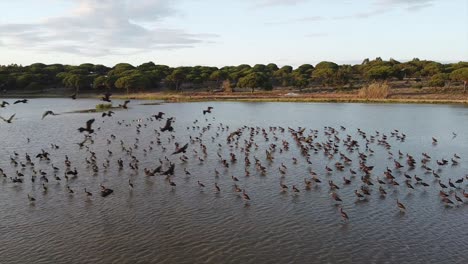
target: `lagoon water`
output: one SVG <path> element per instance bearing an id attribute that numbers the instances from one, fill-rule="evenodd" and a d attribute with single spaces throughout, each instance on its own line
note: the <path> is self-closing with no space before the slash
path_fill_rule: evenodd
<path id="1" fill-rule="evenodd" d="M 420 168 L 421 153 L 428 153 L 433 159 L 426 165 L 438 171 L 443 183 L 454 182 L 468 174 L 468 107 L 458 105 L 340 104 L 324 103 L 248 103 L 226 102 L 166 103 L 159 105 L 142 105 L 143 101 L 132 100 L 129 110 L 116 111 L 112 118 L 102 118 L 99 113 L 66 113 L 95 107 L 100 101 L 91 99 L 33 99 L 27 104 L 11 105 L 0 110 L 0 115 L 6 117 L 16 113 L 12 124 L 0 122 L 0 166 L 7 176 L 0 179 L 0 263 L 466 263 L 468 254 L 468 199 L 462 197 L 462 190 L 468 190 L 468 179 L 449 190 L 454 206 L 445 206 L 438 194 L 441 188 L 433 175 Z M 344 140 L 348 134 L 360 142 L 360 152 L 368 155 L 367 165 L 373 165 L 371 196 L 365 201 L 358 201 L 354 193 L 362 184 L 357 152 L 348 152 L 340 141 L 338 149 L 354 161 L 342 171 L 337 171 L 333 165 L 341 159 L 337 153 L 331 160 L 320 151 L 316 154 L 311 151 L 311 165 L 301 155 L 287 128 L 319 129 L 315 142 L 327 142 L 324 126 L 336 127 L 339 139 Z M 242 126 L 265 128 L 270 139 L 266 142 L 261 132 L 254 137 L 259 149 L 252 148 L 250 177 L 244 176 L 244 155 L 241 151 L 248 133 L 244 132 L 237 146 L 228 147 L 226 136 Z M 96 118 L 94 144 L 86 144 L 96 154 L 99 171 L 95 175 L 85 161 L 90 155 L 86 148 L 80 149 L 76 143 L 83 140 L 83 135 L 76 130 L 91 118 Z M 146 177 L 142 168 L 156 168 L 166 155 L 176 165 L 173 181 L 178 185 L 173 189 L 162 176 Z M 170 133 L 161 133 L 162 145 L 157 145 L 155 130 L 164 125 L 164 121 L 150 121 L 146 119 L 160 111 L 175 117 L 175 138 L 169 143 Z M 209 152 L 202 163 L 196 157 L 202 157 L 199 143 L 189 144 L 188 161 L 184 163 L 175 155 L 171 155 L 176 141 L 182 144 L 189 142 L 189 136 L 202 138 Z M 48 174 L 47 190 L 44 194 L 41 180 L 31 183 L 32 167 L 14 167 L 9 160 L 19 153 L 17 160 L 25 163 L 25 152 L 31 154 L 36 170 L 41 169 Z M 415 169 L 407 173 L 417 175 L 431 186 L 425 187 L 412 182 L 415 190 L 405 187 L 403 174 L 408 170 L 405 158 L 399 159 L 398 150 L 414 156 L 417 162 Z M 374 155 L 365 150 L 365 141 L 357 132 L 358 128 L 370 135 L 375 135 L 376 130 L 387 135 L 392 148 L 388 150 L 376 142 L 368 144 Z M 379 195 L 377 177 L 384 178 L 383 173 L 388 166 L 401 186 L 395 187 L 385 185 L 388 195 L 384 198 Z M 344 201 L 340 204 L 351 219 L 344 223 L 330 193 L 327 180 L 333 180 L 340 188 L 337 192 Z M 281 147 L 282 139 L 290 142 L 290 149 L 281 153 L 277 150 L 271 163 L 265 160 L 265 151 L 272 142 Z M 65 182 L 65 154 L 80 173 L 77 178 Z M 237 184 L 249 194 L 251 201 L 247 207 L 241 197 L 233 191 L 232 175 L 240 179 Z M 305 191 L 304 178 L 310 179 L 309 169 L 316 171 L 322 182 Z M 140 162 L 138 172 L 128 168 L 132 157 L 122 150 L 120 139 Z M 228 159 L 231 152 L 236 154 L 238 161 L 225 169 L 220 162 L 216 152 Z M 289 191 L 282 193 L 279 185 L 281 178 L 278 169 L 282 163 L 289 168 L 282 181 L 289 186 Z M 264 177 L 254 168 L 254 155 L 268 170 Z M 99 184 L 113 189 L 115 193 L 105 198 L 99 195 Z M 343 176 L 350 178 L 349 167 L 359 172 L 350 185 L 343 185 Z M 51 161 L 45 162 L 35 158 L 42 148 L 50 153 Z M 17 170 L 24 174 L 24 183 L 13 183 L 8 177 L 15 177 Z M 407 136 L 403 143 L 390 135 L 396 129 Z M 388 151 L 406 167 L 396 170 Z M 62 115 L 40 118 L 44 110 L 51 110 Z M 461 157 L 458 165 L 452 166 L 450 160 L 455 152 Z M 270 126 L 284 126 L 285 132 L 276 131 L 276 142 Z M 401 213 L 396 205 L 397 198 L 407 207 L 406 213 Z M 53 176 L 52 164 L 61 170 L 56 174 L 63 180 L 57 182 Z M 214 113 L 203 116 L 202 110 L 211 104 Z M 435 161 L 444 158 L 449 160 L 449 165 L 438 166 Z M 124 160 L 124 170 L 119 170 L 117 164 L 119 157 Z M 454 193 L 465 199 L 465 203 L 455 202 Z M 106 158 L 111 161 L 108 170 L 101 167 Z M 91 199 L 85 196 L 84 187 L 93 193 Z M 214 182 L 219 184 L 221 193 L 214 192 Z M 293 184 L 301 191 L 294 195 L 291 189 Z M 37 200 L 33 203 L 28 202 L 28 193 Z M 202 128 L 209 124 L 211 128 L 201 135 Z M 329 174 L 324 170 L 327 165 L 335 170 Z M 204 189 L 198 187 L 197 180 L 207 185 Z M 142 124 L 140 135 L 136 131 L 136 124 Z M 66 185 L 75 191 L 74 195 L 67 192 Z M 438 138 L 438 144 L 432 145 L 432 137 Z M 56 151 L 51 148 L 51 143 L 60 146 Z M 128 185 L 129 178 L 135 186 L 132 190 Z M 191 172 L 191 176 L 185 176 L 184 168 Z M 230 130 L 218 129 L 221 123 Z M 112 133 L 117 137 L 107 144 Z M 214 169 L 220 171 L 219 177 L 215 177 Z M 293 164 L 292 157 L 296 157 L 299 163 Z"/>

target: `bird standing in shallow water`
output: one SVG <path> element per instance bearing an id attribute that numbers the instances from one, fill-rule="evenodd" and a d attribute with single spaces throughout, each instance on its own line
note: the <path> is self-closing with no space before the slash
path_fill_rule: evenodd
<path id="1" fill-rule="evenodd" d="M 348 221 L 349 219 L 349 218 L 346 212 L 343 211 L 342 207 L 340 207 L 340 210 L 339 208 L 342 217 L 344 221 Z"/>
<path id="2" fill-rule="evenodd" d="M 28 195 L 28 199 L 31 203 L 32 202 L 36 201 L 36 199 L 28 194 L 27 197 Z"/>
<path id="3" fill-rule="evenodd" d="M 406 207 L 400 202 L 399 201 L 397 198 L 397 205 L 400 210 L 400 211 L 405 212 L 406 211 Z"/>
<path id="4" fill-rule="evenodd" d="M 251 199 L 250 198 L 245 191 L 245 188 L 242 193 L 242 196 L 245 201 L 250 201 Z"/>

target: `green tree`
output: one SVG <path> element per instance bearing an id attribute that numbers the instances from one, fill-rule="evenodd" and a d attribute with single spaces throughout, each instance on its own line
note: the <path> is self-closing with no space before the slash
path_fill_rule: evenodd
<path id="1" fill-rule="evenodd" d="M 429 83 L 430 86 L 438 87 L 442 87 L 445 86 L 446 82 L 449 78 L 448 74 L 442 73 L 438 73 L 434 75 L 433 75 L 430 80 Z"/>
<path id="2" fill-rule="evenodd" d="M 340 65 L 335 75 L 335 84 L 341 85 L 345 85 L 349 83 L 352 77 L 353 71 L 352 67 L 349 65 L 342 65 L 341 67 Z"/>
<path id="3" fill-rule="evenodd" d="M 62 74 L 60 73 L 58 74 L 63 76 L 62 82 L 64 86 L 70 88 L 74 88 L 76 93 L 77 92 L 81 90 L 81 89 L 90 87 L 91 86 L 91 82 L 88 76 L 81 75 L 77 74 L 68 73 Z"/>
<path id="4" fill-rule="evenodd" d="M 283 67 L 273 73 L 273 76 L 275 79 L 281 86 L 286 87 L 291 85 L 292 79 L 292 67 L 288 66 L 291 68 L 287 68 Z"/>
<path id="5" fill-rule="evenodd" d="M 138 66 L 137 67 L 138 70 L 143 71 L 150 71 L 155 69 L 156 67 L 156 66 L 151 60 L 150 62 L 144 63 Z"/>
<path id="6" fill-rule="evenodd" d="M 459 81 L 463 82 L 464 86 L 464 93 L 466 93 L 467 86 L 468 82 L 468 67 L 464 68 L 461 68 L 454 71 L 450 74 L 450 79 L 454 80 L 455 81 Z"/>
<path id="7" fill-rule="evenodd" d="M 166 81 L 167 81 L 172 84 L 175 89 L 175 90 L 179 91 L 182 84 L 186 79 L 186 73 L 184 69 L 182 68 L 176 68 L 171 74 L 166 77 Z"/>
<path id="8" fill-rule="evenodd" d="M 270 81 L 268 77 L 263 73 L 257 72 L 253 72 L 239 79 L 237 86 L 240 88 L 250 88 L 252 93 L 254 92 L 255 88 L 261 88 L 267 90 L 271 90 L 272 86 Z"/>
<path id="9" fill-rule="evenodd" d="M 114 75 L 121 76 L 124 72 L 135 69 L 136 68 L 132 65 L 127 63 L 118 63 L 120 64 L 116 64 L 111 71 L 108 72 L 108 75 Z"/>
<path id="10" fill-rule="evenodd" d="M 104 76 L 98 76 L 98 77 L 94 79 L 93 84 L 93 88 L 96 89 L 100 89 L 107 88 L 108 90 L 107 81 L 108 78 Z"/>
<path id="11" fill-rule="evenodd" d="M 313 72 L 312 73 L 312 78 L 315 80 L 322 82 L 322 84 L 327 85 L 331 85 L 334 83 L 339 67 L 336 63 L 325 61 L 324 61 L 317 64 Z"/>
<path id="12" fill-rule="evenodd" d="M 221 70 L 217 70 L 215 71 L 214 71 L 210 74 L 209 79 L 216 82 L 216 86 L 218 87 L 222 81 L 226 80 L 228 77 L 228 76 L 227 72 Z"/>
<path id="13" fill-rule="evenodd" d="M 294 87 L 298 88 L 301 90 L 306 87 L 309 83 L 308 75 L 307 74 L 303 74 L 299 71 L 294 71 L 291 75 L 292 79 L 292 83 Z"/>
<path id="14" fill-rule="evenodd" d="M 268 71 L 272 73 L 280 69 L 278 67 L 277 65 L 273 63 L 270 63 L 266 65 L 266 67 L 268 70 Z"/>
<path id="15" fill-rule="evenodd" d="M 425 76 L 432 76 L 437 74 L 442 73 L 443 69 L 443 65 L 439 63 L 435 62 L 431 62 L 427 64 L 426 64 L 422 70 L 422 75 Z"/>
<path id="16" fill-rule="evenodd" d="M 127 94 L 132 90 L 137 91 L 146 89 L 150 85 L 150 81 L 148 77 L 143 75 L 143 74 L 138 73 L 130 75 L 121 77 L 115 82 L 115 87 L 119 89 L 125 89 Z"/>
<path id="17" fill-rule="evenodd" d="M 389 78 L 393 75 L 393 68 L 390 66 L 377 66 L 370 68 L 365 74 L 366 78 L 370 80 L 385 80 Z"/>

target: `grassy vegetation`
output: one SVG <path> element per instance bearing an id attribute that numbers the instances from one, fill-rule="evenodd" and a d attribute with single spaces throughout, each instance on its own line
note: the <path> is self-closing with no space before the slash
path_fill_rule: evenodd
<path id="1" fill-rule="evenodd" d="M 303 93 L 296 96 L 285 96 L 286 91 L 261 92 L 249 93 L 251 92 L 241 93 L 145 93 L 141 93 L 131 94 L 127 96 L 114 96 L 114 98 L 129 99 L 152 100 L 162 100 L 168 102 L 190 102 L 213 101 L 259 102 L 310 102 L 351 103 L 411 103 L 434 104 L 468 104 L 468 95 L 464 94 L 460 91 L 450 94 L 446 94 L 436 93 L 430 89 L 396 89 L 391 93 L 382 98 L 369 97 L 365 98 L 360 97 L 358 92 L 328 93 Z"/>
<path id="2" fill-rule="evenodd" d="M 388 97 L 390 90 L 389 85 L 386 83 L 373 83 L 369 85 L 364 87 L 359 90 L 358 95 L 359 98 L 370 99 L 384 99 Z"/>
<path id="3" fill-rule="evenodd" d="M 97 104 L 96 106 L 96 110 L 101 111 L 103 111 L 108 110 L 112 108 L 112 104 L 110 103 L 108 104 Z"/>

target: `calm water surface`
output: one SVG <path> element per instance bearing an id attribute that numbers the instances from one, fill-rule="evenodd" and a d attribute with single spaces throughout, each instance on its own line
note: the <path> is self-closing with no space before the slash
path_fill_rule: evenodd
<path id="1" fill-rule="evenodd" d="M 16 118 L 12 124 L 0 123 L 0 166 L 8 176 L 0 178 L 0 263 L 466 263 L 468 254 L 468 201 L 462 195 L 462 190 L 468 190 L 468 180 L 447 189 L 456 205 L 446 207 L 438 194 L 441 188 L 433 175 L 420 168 L 423 151 L 433 157 L 427 166 L 437 171 L 445 185 L 468 175 L 468 108 L 462 106 L 438 105 L 271 103 L 186 103 L 154 105 L 141 105 L 141 101 L 131 101 L 129 110 L 117 111 L 112 118 L 102 118 L 99 113 L 63 113 L 95 107 L 97 100 L 33 99 L 27 104 L 12 105 L 0 110 L 0 116 L 7 117 L 16 112 Z M 326 143 L 325 125 L 338 129 L 339 150 L 354 161 L 338 172 L 333 165 L 340 160 L 338 153 L 330 159 L 320 152 L 310 152 L 312 164 L 308 164 L 300 153 L 287 128 L 306 127 L 306 137 L 312 128 L 320 131 L 314 142 Z M 360 143 L 360 151 L 368 156 L 367 164 L 375 166 L 372 176 L 371 196 L 365 201 L 358 201 L 353 192 L 361 187 L 358 152 L 348 152 L 342 144 L 348 134 Z M 228 134 L 244 126 L 266 128 L 269 142 L 259 133 L 254 137 L 259 149 L 252 148 L 250 156 L 250 177 L 245 177 L 243 146 L 249 135 L 244 131 L 237 147 L 226 142 Z M 83 135 L 76 130 L 91 118 L 96 118 L 94 144 L 85 144 L 96 154 L 99 173 L 94 173 L 84 160 L 92 155 L 75 143 L 83 141 Z M 167 169 L 166 157 L 176 164 L 173 180 L 178 186 L 172 189 L 163 176 L 146 177 L 142 168 L 156 168 L 162 158 Z M 15 167 L 9 162 L 15 151 L 18 155 L 17 160 L 25 163 L 25 152 L 32 156 L 35 170 L 41 169 L 48 174 L 47 192 L 44 191 L 38 176 L 35 183 L 31 183 L 32 167 Z M 405 158 L 399 159 L 398 150 L 413 155 L 417 162 L 416 167 L 409 175 L 417 175 L 431 186 L 425 188 L 412 182 L 414 190 L 408 189 L 404 183 L 407 166 Z M 154 130 L 162 126 L 165 121 L 151 121 L 146 119 L 160 111 L 175 117 L 175 133 L 161 133 L 161 145 L 156 144 L 157 136 Z M 200 137 L 207 148 L 208 156 L 202 156 L 199 142 L 189 145 L 186 162 L 171 154 L 176 141 L 182 144 L 189 142 L 189 136 Z M 383 173 L 387 166 L 392 170 L 400 187 L 383 186 L 389 194 L 384 198 L 379 195 L 377 177 L 384 178 Z M 347 223 L 342 220 L 337 206 L 330 196 L 329 180 L 333 180 L 340 188 L 337 192 L 343 200 L 341 205 L 350 218 Z M 77 178 L 65 182 L 65 154 L 79 171 Z M 239 194 L 234 193 L 232 175 L 239 178 L 238 185 L 247 191 L 252 200 L 247 207 Z M 322 183 L 306 191 L 303 178 L 310 179 L 309 169 L 316 171 Z M 369 144 L 375 155 L 365 150 L 365 141 L 357 132 L 358 127 L 370 136 L 380 132 L 374 143 Z M 229 161 L 229 153 L 235 153 L 239 161 L 224 169 L 216 152 Z M 266 162 L 265 151 L 271 143 L 278 144 L 273 162 Z M 114 194 L 104 198 L 99 195 L 99 184 L 114 189 Z M 51 154 L 51 162 L 45 162 L 35 158 L 42 148 Z M 350 178 L 349 167 L 359 172 L 350 185 L 343 185 L 343 176 Z M 254 155 L 268 170 L 264 177 L 255 169 Z M 394 128 L 407 135 L 403 143 L 390 135 Z M 13 183 L 8 177 L 15 177 L 17 169 L 24 174 L 24 183 Z M 385 133 L 392 148 L 388 150 L 376 142 Z M 139 171 L 129 169 L 132 155 L 139 159 Z M 389 152 L 406 167 L 397 171 Z M 44 110 L 51 110 L 62 115 L 40 118 Z M 290 150 L 280 153 L 282 139 L 290 142 Z M 407 207 L 406 213 L 400 213 L 396 205 L 397 198 Z M 452 166 L 450 161 L 455 152 L 461 157 L 458 165 Z M 286 129 L 285 133 L 269 131 L 269 126 L 280 126 Z M 54 180 L 52 164 L 59 168 L 60 181 Z M 214 107 L 213 114 L 204 116 L 201 111 L 210 105 Z M 288 168 L 282 179 L 278 169 L 282 163 Z M 445 166 L 438 166 L 435 161 L 444 158 L 450 162 Z M 290 188 L 282 194 L 279 184 L 281 180 Z M 119 170 L 117 164 L 119 157 L 124 161 L 124 170 Z M 131 155 L 122 151 L 121 139 L 125 148 L 134 150 Z M 465 203 L 455 202 L 454 193 L 463 198 Z M 94 194 L 90 199 L 85 196 L 84 187 Z M 111 166 L 106 169 L 101 166 L 108 158 Z M 291 190 L 293 184 L 301 191 L 294 195 Z M 28 194 L 36 198 L 36 203 L 29 203 Z M 330 174 L 326 174 L 325 165 L 335 170 Z M 215 193 L 214 182 L 220 186 L 221 192 Z M 50 143 L 59 145 L 61 149 L 53 150 Z M 205 184 L 204 191 L 198 186 L 197 180 Z M 432 136 L 438 139 L 438 145 L 432 145 Z M 136 129 L 136 124 L 142 124 L 140 135 Z M 75 193 L 70 195 L 66 188 L 67 184 Z M 132 190 L 128 184 L 129 178 L 135 186 Z M 191 176 L 185 176 L 184 168 L 191 172 Z M 117 137 L 107 144 L 112 133 Z M 299 163 L 293 164 L 292 157 L 296 157 Z M 221 173 L 215 177 L 215 168 Z M 452 131 L 459 135 L 453 139 Z M 202 132 L 209 123 L 210 129 Z"/>

